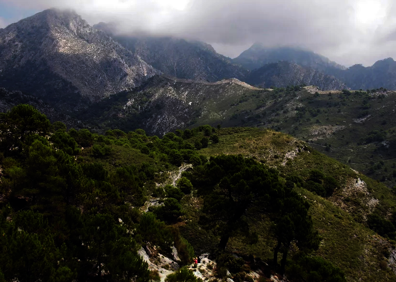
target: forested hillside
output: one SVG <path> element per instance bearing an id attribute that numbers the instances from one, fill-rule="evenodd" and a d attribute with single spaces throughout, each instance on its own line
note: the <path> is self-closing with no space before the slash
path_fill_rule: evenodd
<path id="1" fill-rule="evenodd" d="M 265 281 L 275 274 L 288 276 L 289 281 L 395 281 L 394 220 L 395 196 L 384 186 L 319 153 L 293 137 L 270 130 L 212 127 L 208 125 L 167 133 L 163 137 L 149 136 L 141 128 L 127 133 L 117 129 L 109 130 L 102 136 L 85 129 L 69 129 L 61 122 L 50 123 L 47 117 L 31 106 L 21 104 L 0 115 L 0 162 L 1 168 L 0 189 L 0 281 L 157 281 L 165 279 L 164 272 L 175 273 L 168 276 L 166 281 L 194 281 L 207 274 L 200 263 L 193 273 L 187 269 L 194 257 L 206 253 L 216 262 L 206 280 Z M 165 257 L 171 258 L 159 272 L 154 266 Z"/>

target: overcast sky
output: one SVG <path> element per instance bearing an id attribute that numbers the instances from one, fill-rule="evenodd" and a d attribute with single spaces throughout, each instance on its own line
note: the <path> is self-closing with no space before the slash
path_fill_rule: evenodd
<path id="1" fill-rule="evenodd" d="M 44 9 L 55 7 L 74 9 L 91 24 L 102 22 L 120 22 L 120 33 L 146 33 L 156 35 L 170 35 L 201 40 L 211 44 L 218 52 L 230 57 L 236 57 L 255 42 L 260 42 L 268 46 L 297 46 L 310 49 L 338 63 L 348 66 L 358 63 L 368 66 L 378 60 L 390 57 L 396 58 L 396 2 L 391 0 L 335 0 L 329 1 L 317 0 L 160 0 L 0 0 L 0 28 Z"/>

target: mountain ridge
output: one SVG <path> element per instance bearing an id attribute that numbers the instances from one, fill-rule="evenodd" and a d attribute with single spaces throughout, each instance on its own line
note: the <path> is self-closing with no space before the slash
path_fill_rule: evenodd
<path id="1" fill-rule="evenodd" d="M 326 73 L 327 74 L 333 74 L 333 70 L 339 69 L 343 70 L 346 69 L 344 66 L 340 65 L 321 55 L 315 53 L 309 50 L 295 47 L 284 46 L 268 48 L 260 43 L 255 43 L 248 49 L 243 52 L 236 58 L 232 60 L 250 70 L 257 69 L 267 64 L 274 63 L 281 61 L 288 61 L 293 62 L 302 66 L 312 68 Z"/>
<path id="2" fill-rule="evenodd" d="M 101 99 L 106 96 L 137 86 L 147 78 L 159 72 L 154 68 L 116 43 L 106 34 L 91 27 L 75 12 L 50 9 L 20 21 L 7 27 L 0 32 L 0 86 L 15 90 L 20 90 L 35 95 L 60 106 L 72 108 L 79 107 Z M 26 80 L 20 79 L 30 71 L 32 75 Z M 52 92 L 62 92 L 57 95 Z"/>
<path id="3" fill-rule="evenodd" d="M 102 30 L 111 36 L 124 47 L 134 53 L 153 66 L 167 75 L 179 78 L 213 82 L 229 78 L 237 78 L 243 81 L 250 71 L 248 71 L 236 64 L 229 58 L 217 53 L 211 45 L 197 40 L 191 40 L 175 37 L 147 36 L 134 36 L 120 35 L 116 33 L 116 27 L 110 24 L 102 23 L 93 26 L 96 28 Z"/>
<path id="4" fill-rule="evenodd" d="M 288 86 L 297 85 L 316 85 L 322 90 L 340 90 L 348 87 L 341 81 L 331 75 L 328 75 L 312 68 L 304 67 L 292 62 L 284 61 L 279 61 L 281 62 L 267 64 L 258 69 L 252 71 L 246 80 L 250 84 L 262 87 L 279 87 L 283 88 Z"/>

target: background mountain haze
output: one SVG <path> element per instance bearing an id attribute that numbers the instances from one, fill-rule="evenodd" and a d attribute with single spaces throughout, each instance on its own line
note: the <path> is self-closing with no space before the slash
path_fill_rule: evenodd
<path id="1" fill-rule="evenodd" d="M 99 0 L 95 1 L 63 0 L 58 1 L 40 0 L 36 1 L 18 0 L 0 0 L 0 17 L 4 25 L 11 23 L 45 9 L 54 7 L 73 9 L 92 25 L 101 22 L 118 22 L 118 33 L 131 35 L 142 34 L 158 36 L 173 36 L 203 41 L 212 45 L 219 53 L 233 58 L 238 56 L 256 42 L 261 42 L 265 47 L 296 46 L 312 50 L 316 53 L 321 54 L 342 65 L 349 66 L 359 63 L 368 66 L 380 59 L 394 57 L 396 29 L 396 4 L 389 0 L 343 0 L 327 1 L 305 0 L 301 1 L 237 0 L 232 1 L 220 0 L 216 1 L 206 0 L 155 0 L 147 1 L 129 0 L 109 1 Z"/>

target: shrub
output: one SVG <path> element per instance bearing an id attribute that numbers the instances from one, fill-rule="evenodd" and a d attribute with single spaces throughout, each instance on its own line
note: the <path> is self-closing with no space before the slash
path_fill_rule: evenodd
<path id="1" fill-rule="evenodd" d="M 97 144 L 95 144 L 92 148 L 92 155 L 97 158 L 99 158 L 107 156 L 111 154 L 111 148 L 108 146 L 104 146 Z"/>
<path id="2" fill-rule="evenodd" d="M 181 282 L 179 281 L 188 282 L 201 282 L 202 280 L 198 278 L 196 278 L 192 271 L 191 271 L 186 267 L 182 267 L 176 272 L 172 274 L 168 275 L 165 281 L 168 282 Z"/>
<path id="3" fill-rule="evenodd" d="M 78 143 L 82 146 L 84 147 L 88 147 L 92 145 L 93 143 L 93 138 L 92 134 L 89 130 L 85 129 L 82 129 L 78 131 L 78 135 L 77 138 L 75 138 Z"/>
<path id="4" fill-rule="evenodd" d="M 141 151 L 141 153 L 148 155 L 150 154 L 150 151 L 148 147 L 147 146 L 143 146 L 140 151 Z"/>
<path id="5" fill-rule="evenodd" d="M 64 131 L 58 130 L 56 133 L 51 136 L 50 140 L 54 145 L 57 148 L 64 151 L 65 152 L 70 155 L 75 155 L 79 154 L 80 150 L 80 149 L 77 143 L 74 138 Z"/>
<path id="6" fill-rule="evenodd" d="M 190 194 L 192 189 L 193 189 L 193 186 L 189 179 L 185 178 L 187 177 L 181 177 L 177 183 L 177 187 L 185 194 Z"/>
<path id="7" fill-rule="evenodd" d="M 179 166 L 182 164 L 183 160 L 184 160 L 182 155 L 179 151 L 175 150 L 172 150 L 169 155 L 169 159 L 170 163 L 174 165 Z"/>
<path id="8" fill-rule="evenodd" d="M 181 215 L 183 214 L 181 210 L 181 206 L 179 202 L 175 199 L 173 198 L 169 198 L 164 201 L 164 205 L 159 207 L 154 208 L 152 209 L 158 218 L 164 221 L 169 224 L 176 223 Z"/>
<path id="9" fill-rule="evenodd" d="M 179 257 L 180 258 L 183 265 L 188 265 L 186 264 L 192 263 L 191 262 L 195 256 L 194 249 L 190 243 L 183 237 L 181 236 L 178 228 L 173 228 L 174 241 L 175 247 L 177 250 Z"/>
<path id="10" fill-rule="evenodd" d="M 190 159 L 190 163 L 194 165 L 192 166 L 197 166 L 202 164 L 202 162 L 199 156 L 197 155 L 193 155 Z"/>
<path id="11" fill-rule="evenodd" d="M 244 264 L 245 263 L 243 259 L 234 257 L 233 255 L 225 253 L 222 253 L 217 259 L 217 263 L 220 268 L 224 267 L 228 269 L 231 273 L 236 273 L 240 272 L 242 267 Z"/>
<path id="12" fill-rule="evenodd" d="M 181 199 L 184 195 L 181 190 L 175 187 L 170 185 L 166 185 L 164 189 L 165 189 L 166 195 L 169 198 L 173 198 L 179 201 L 179 203 Z"/>
<path id="13" fill-rule="evenodd" d="M 202 147 L 202 143 L 198 140 L 196 140 L 194 144 L 195 148 L 198 150 L 200 150 Z"/>
<path id="14" fill-rule="evenodd" d="M 387 261 L 384 260 L 380 262 L 380 268 L 383 270 L 387 270 L 388 266 L 388 265 Z"/>
<path id="15" fill-rule="evenodd" d="M 345 275 L 341 269 L 333 265 L 329 262 L 319 257 L 309 257 L 301 255 L 296 257 L 295 261 L 291 264 L 287 271 L 288 278 L 290 278 L 294 281 L 317 282 L 315 281 L 334 282 L 346 282 Z"/>
<path id="16" fill-rule="evenodd" d="M 383 218 L 379 215 L 375 213 L 368 215 L 368 218 L 367 223 L 370 228 L 382 236 L 386 236 L 392 239 L 396 238 L 396 229 L 394 225 L 389 221 Z"/>
<path id="17" fill-rule="evenodd" d="M 219 139 L 218 135 L 212 135 L 210 139 L 212 140 L 212 142 L 216 144 L 219 143 Z"/>
<path id="18" fill-rule="evenodd" d="M 201 141 L 202 147 L 203 148 L 207 148 L 209 143 L 209 139 L 204 137 L 204 139 L 203 137 Z"/>
<path id="19" fill-rule="evenodd" d="M 191 130 L 187 129 L 185 131 L 184 129 L 183 135 L 183 139 L 188 139 L 192 137 L 193 136 L 193 132 Z"/>
<path id="20" fill-rule="evenodd" d="M 142 129 L 136 129 L 135 132 L 140 135 L 146 136 L 146 132 Z"/>
<path id="21" fill-rule="evenodd" d="M 142 215 L 140 219 L 139 225 L 137 229 L 138 233 L 141 237 L 140 239 L 145 243 L 151 242 L 152 244 L 157 245 L 163 247 L 168 247 L 172 239 L 171 233 L 169 231 L 166 227 L 164 223 L 156 218 L 156 216 L 152 213 L 149 212 Z"/>
<path id="22" fill-rule="evenodd" d="M 52 131 L 55 132 L 59 130 L 65 132 L 67 131 L 67 127 L 66 126 L 63 122 L 57 121 L 53 123 L 52 126 Z"/>

